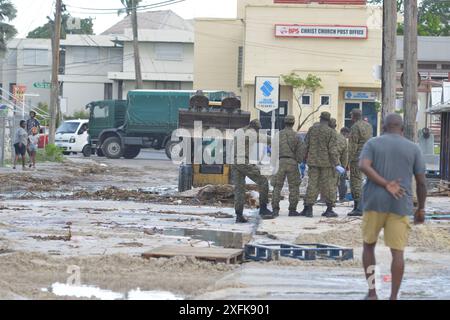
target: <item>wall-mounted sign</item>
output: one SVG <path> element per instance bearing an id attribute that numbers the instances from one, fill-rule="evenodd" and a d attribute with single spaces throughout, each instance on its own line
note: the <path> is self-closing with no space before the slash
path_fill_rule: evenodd
<path id="1" fill-rule="evenodd" d="M 14 85 L 13 88 L 13 96 L 15 103 L 17 103 L 18 104 L 23 102 L 24 95 L 26 92 L 26 86 L 22 85 Z"/>
<path id="2" fill-rule="evenodd" d="M 280 81 L 279 77 L 255 77 L 255 108 L 267 113 L 279 108 L 279 93 Z"/>
<path id="3" fill-rule="evenodd" d="M 49 89 L 51 88 L 51 84 L 52 83 L 48 82 L 42 81 L 44 82 L 37 82 L 33 83 L 33 87 L 41 89 Z"/>
<path id="4" fill-rule="evenodd" d="M 275 37 L 300 38 L 324 38 L 347 39 L 368 39 L 368 30 L 367 26 L 351 26 L 329 25 L 301 25 L 297 24 L 293 25 L 285 24 L 276 24 L 275 27 Z"/>
<path id="5" fill-rule="evenodd" d="M 370 100 L 372 101 L 377 100 L 378 96 L 377 92 L 369 92 L 351 91 L 346 91 L 345 90 L 344 95 L 345 100 Z"/>

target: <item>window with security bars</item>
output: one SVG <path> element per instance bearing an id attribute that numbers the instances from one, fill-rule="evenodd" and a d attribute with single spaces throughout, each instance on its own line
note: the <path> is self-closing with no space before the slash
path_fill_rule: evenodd
<path id="1" fill-rule="evenodd" d="M 73 48 L 72 55 L 73 63 L 88 63 L 86 62 L 93 63 L 98 63 L 99 57 L 99 49 L 97 48 L 80 47 L 78 48 Z"/>
<path id="2" fill-rule="evenodd" d="M 45 50 L 39 49 L 27 49 L 23 50 L 24 65 L 33 66 L 45 66 L 49 64 L 49 51 L 44 49 Z"/>
<path id="3" fill-rule="evenodd" d="M 155 54 L 156 60 L 167 61 L 183 61 L 184 59 L 184 51 L 183 44 L 179 43 L 159 43 L 155 44 Z"/>

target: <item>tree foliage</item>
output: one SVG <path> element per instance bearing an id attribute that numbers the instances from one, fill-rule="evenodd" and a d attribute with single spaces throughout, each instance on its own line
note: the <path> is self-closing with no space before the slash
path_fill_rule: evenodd
<path id="1" fill-rule="evenodd" d="M 419 1 L 418 16 L 418 36 L 450 36 L 450 0 L 423 0 Z M 404 11 L 404 0 L 397 0 L 397 8 L 398 12 L 403 13 Z M 404 34 L 404 25 L 399 22 L 397 32 L 400 36 Z M 369 0 L 368 3 L 378 5 L 382 4 L 384 0 Z"/>
<path id="2" fill-rule="evenodd" d="M 17 33 L 16 27 L 6 22 L 12 21 L 17 15 L 17 11 L 15 7 L 10 0 L 0 0 L 0 51 L 6 50 L 6 45 L 9 39 L 13 38 Z"/>
<path id="3" fill-rule="evenodd" d="M 293 72 L 290 74 L 281 76 L 285 84 L 293 88 L 294 96 L 300 109 L 298 120 L 298 126 L 297 130 L 300 130 L 314 114 L 318 112 L 323 105 L 321 105 L 312 108 L 311 112 L 302 120 L 303 112 L 305 108 L 302 103 L 302 98 L 305 93 L 313 93 L 322 87 L 321 83 L 322 79 L 314 75 L 310 74 L 305 78 L 301 78 L 300 76 Z"/>
<path id="4" fill-rule="evenodd" d="M 68 14 L 64 13 L 61 18 L 62 19 L 61 28 L 61 38 L 65 39 L 67 34 L 83 34 L 92 35 L 94 34 L 93 27 L 93 19 L 91 18 L 80 19 L 80 30 L 67 30 L 67 21 L 72 17 Z M 48 39 L 52 37 L 53 27 L 53 21 L 51 20 L 42 26 L 38 27 L 27 34 L 27 38 L 43 38 Z"/>

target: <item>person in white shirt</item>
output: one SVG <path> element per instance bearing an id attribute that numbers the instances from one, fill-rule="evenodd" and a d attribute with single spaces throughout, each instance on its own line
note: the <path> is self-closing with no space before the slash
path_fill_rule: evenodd
<path id="1" fill-rule="evenodd" d="M 28 149 L 30 157 L 30 163 L 29 167 L 31 168 L 31 167 L 35 168 L 36 158 L 37 149 L 38 149 L 39 136 L 37 127 L 33 127 L 32 130 L 32 134 L 28 136 L 28 141 L 29 141 L 28 145 Z"/>

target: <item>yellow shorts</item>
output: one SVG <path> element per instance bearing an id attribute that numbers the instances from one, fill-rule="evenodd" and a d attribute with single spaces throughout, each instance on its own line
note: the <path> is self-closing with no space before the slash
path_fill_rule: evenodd
<path id="1" fill-rule="evenodd" d="M 384 228 L 384 241 L 387 246 L 392 249 L 402 251 L 407 245 L 409 234 L 411 228 L 408 216 L 401 216 L 397 214 L 389 213 L 383 213 L 372 211 L 364 212 L 362 224 L 363 241 L 368 244 L 373 244 L 377 242 L 380 231 Z"/>

